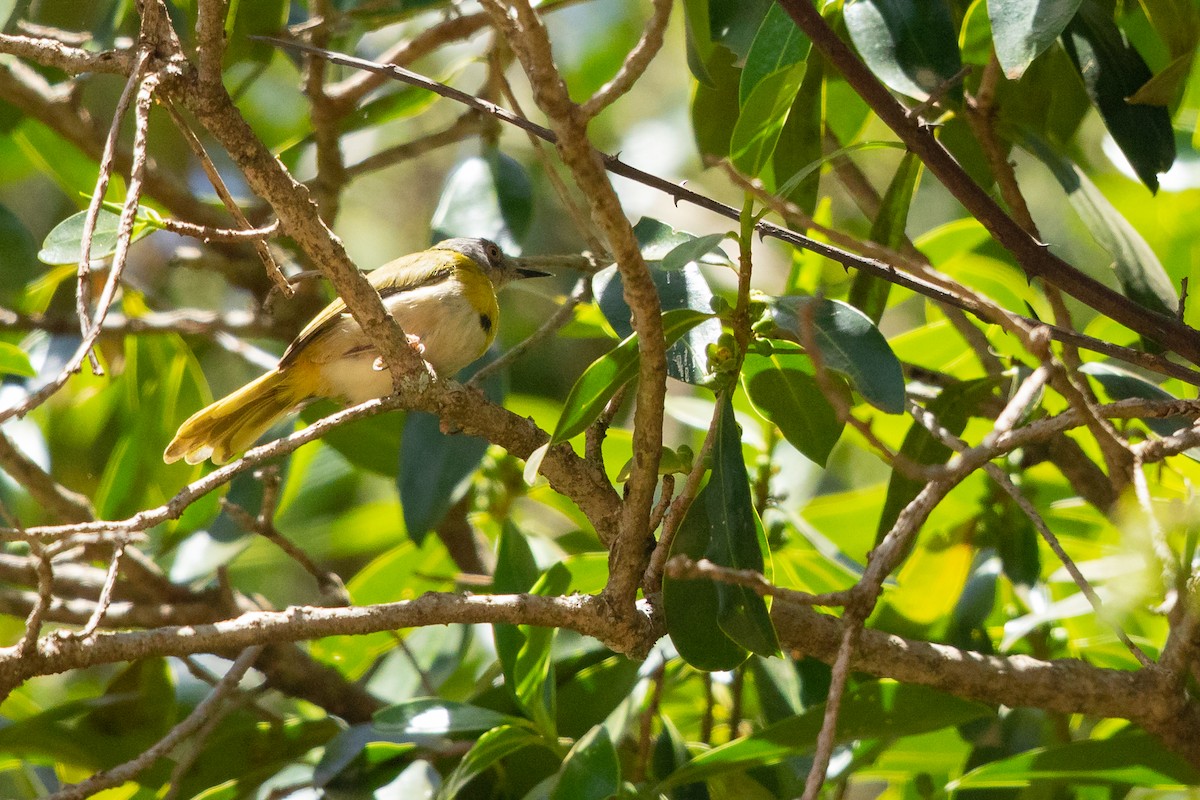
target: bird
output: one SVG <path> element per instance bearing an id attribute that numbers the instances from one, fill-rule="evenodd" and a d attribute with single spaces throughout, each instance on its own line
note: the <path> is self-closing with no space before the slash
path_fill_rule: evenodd
<path id="1" fill-rule="evenodd" d="M 182 425 L 164 452 L 164 461 L 198 464 L 209 458 L 221 465 L 248 448 L 281 417 L 313 400 L 327 397 L 351 404 L 390 395 L 393 380 L 378 353 L 341 299 L 336 299 L 308 323 L 270 371 L 189 417 Z M 496 336 L 498 319 L 497 289 L 514 280 L 547 276 L 551 273 L 519 267 L 495 242 L 481 238 L 451 238 L 426 250 L 400 257 L 368 273 L 366 278 L 378 291 L 384 305 L 405 332 L 409 342 L 438 376 L 452 375 L 483 355 Z"/>

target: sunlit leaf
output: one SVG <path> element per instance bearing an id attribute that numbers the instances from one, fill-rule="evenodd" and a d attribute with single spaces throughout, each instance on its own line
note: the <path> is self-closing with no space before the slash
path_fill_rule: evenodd
<path id="1" fill-rule="evenodd" d="M 55 226 L 46 237 L 37 258 L 46 264 L 57 265 L 78 264 L 82 256 L 82 243 L 87 214 L 85 210 L 72 215 Z M 89 255 L 92 260 L 100 260 L 112 256 L 117 248 L 119 224 L 119 216 L 105 209 L 100 209 L 93 233 Z M 143 215 L 135 220 L 131 234 L 131 242 L 144 238 L 156 230 Z"/>
<path id="2" fill-rule="evenodd" d="M 470 157 L 458 165 L 447 179 L 431 222 L 433 241 L 462 236 L 490 238 L 510 254 L 516 255 L 521 252 L 521 244 L 529 230 L 533 206 L 533 189 L 528 173 L 519 162 L 495 148 L 487 148 L 483 155 Z"/>
<path id="3" fill-rule="evenodd" d="M 836 730 L 837 741 L 844 742 L 862 738 L 896 737 L 924 733 L 993 714 L 993 710 L 982 704 L 960 699 L 925 687 L 882 682 L 864 684 L 848 691 L 842 702 Z M 657 787 L 658 791 L 725 773 L 773 764 L 790 755 L 806 752 L 814 747 L 824 719 L 824 705 L 811 708 L 805 713 L 769 726 L 750 736 L 737 739 L 701 754 L 669 776 Z"/>
<path id="4" fill-rule="evenodd" d="M 951 789 L 1015 788 L 1039 783 L 1108 786 L 1127 791 L 1131 786 L 1168 790 L 1181 790 L 1193 787 L 1200 783 L 1200 773 L 1147 734 L 1137 732 L 1101 740 L 1085 740 L 1048 748 L 1038 748 L 981 766 L 953 782 Z"/>
<path id="5" fill-rule="evenodd" d="M 1073 161 L 1059 154 L 1044 141 L 1028 134 L 1025 138 L 1027 148 L 1047 166 L 1067 194 L 1069 201 L 1099 245 L 1113 257 L 1113 268 L 1126 296 L 1150 310 L 1173 316 L 1177 309 L 1178 295 L 1161 262 L 1145 240 Z"/>
<path id="6" fill-rule="evenodd" d="M 845 23 L 856 48 L 871 70 L 890 88 L 919 100 L 927 99 L 932 92 L 953 79 L 961 67 L 957 38 L 947 4 L 938 0 L 850 0 L 844 7 Z M 948 97 L 959 99 L 962 95 L 961 85 L 951 87 Z"/>
<path id="7" fill-rule="evenodd" d="M 19 346 L 0 341 L 0 374 L 6 374 L 24 377 L 34 377 L 37 373 L 30 362 L 29 357 Z"/>
<path id="8" fill-rule="evenodd" d="M 1081 0 L 1007 0 L 1003 2 L 989 2 L 987 7 L 993 33 L 996 55 L 1008 78 L 1015 80 L 1021 77 L 1030 63 L 1049 47 L 1061 33 L 1073 17 L 1079 7 Z"/>

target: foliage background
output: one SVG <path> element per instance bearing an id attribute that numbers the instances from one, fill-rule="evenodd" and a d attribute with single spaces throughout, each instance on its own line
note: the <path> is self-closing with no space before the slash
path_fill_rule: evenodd
<path id="1" fill-rule="evenodd" d="M 1035 441 L 994 459 L 1063 543 L 1108 609 L 1100 616 L 1022 511 L 981 469 L 972 470 L 932 512 L 865 623 L 869 629 L 992 655 L 996 692 L 940 682 L 935 663 L 917 680 L 885 661 L 849 675 L 830 763 L 817 754 L 836 647 L 813 619 L 784 627 L 779 596 L 772 607 L 786 657 L 773 656 L 775 631 L 753 591 L 741 601 L 758 632 L 732 639 L 686 602 L 627 648 L 596 605 L 568 608 L 569 598 L 605 590 L 610 561 L 588 504 L 522 478 L 523 460 L 474 438 L 444 435 L 433 417 L 395 410 L 345 425 L 255 474 L 246 471 L 147 532 L 142 560 L 126 555 L 103 627 L 119 630 L 208 623 L 286 607 L 391 604 L 433 591 L 561 596 L 554 619 L 526 607 L 341 629 L 338 636 L 279 635 L 207 728 L 102 795 L 408 797 L 799 796 L 814 762 L 830 795 L 1167 796 L 1195 782 L 1198 750 L 1165 735 L 1160 705 L 1189 725 L 1194 647 L 1190 578 L 1195 548 L 1194 463 L 1182 455 L 1121 471 L 1092 433 Z M 941 464 L 950 455 L 908 444 L 913 417 L 862 400 L 888 388 L 891 353 L 905 365 L 908 393 L 953 428 L 937 391 L 969 394 L 959 432 L 973 445 L 985 440 L 1003 403 L 1047 360 L 995 319 L 967 319 L 902 288 L 882 291 L 831 260 L 782 244 L 632 181 L 612 180 L 654 272 L 677 243 L 653 223 L 698 235 L 737 233 L 673 274 L 706 304 L 708 288 L 726 299 L 724 356 L 710 322 L 688 335 L 700 369 L 729 363 L 744 383 L 668 381 L 662 442 L 686 474 L 711 422 L 732 426 L 724 398 L 743 427 L 710 455 L 713 476 L 747 473 L 743 523 L 760 518 L 770 556 L 760 570 L 777 586 L 818 595 L 855 586 L 892 513 L 913 497 L 880 448 Z M 574 224 L 554 181 L 578 179 L 550 148 L 433 95 L 387 82 L 332 122 L 311 116 L 298 59 L 247 35 L 303 30 L 331 48 L 368 57 L 479 16 L 473 35 L 437 35 L 413 69 L 541 119 L 536 93 L 481 11 L 436 2 L 232 2 L 221 79 L 255 134 L 310 189 L 353 262 L 367 269 L 447 235 L 489 235 L 522 256 L 560 255 L 557 278 L 514 286 L 502 296 L 501 353 L 528 337 L 575 293 L 596 292 L 486 383 L 490 399 L 554 432 L 576 379 L 629 332 L 625 310 L 577 253 L 597 249 L 598 227 Z M 213 470 L 161 463 L 161 451 L 184 417 L 260 373 L 332 292 L 326 281 L 299 280 L 295 298 L 281 298 L 249 245 L 154 232 L 132 246 L 119 297 L 96 348 L 105 376 L 84 371 L 3 431 L 0 491 L 9 528 L 0 563 L 0 633 L 15 664 L 32 634 L 53 653 L 57 628 L 79 629 L 97 607 L 112 544 L 17 535 L 41 525 L 132 518 Z M 993 300 L 1004 312 L 1067 324 L 1048 293 L 905 150 L 846 82 L 801 41 L 780 5 L 710 1 L 675 4 L 662 49 L 627 94 L 599 113 L 586 129 L 596 149 L 740 209 L 751 195 L 725 167 L 703 168 L 702 152 L 795 202 L 787 224 L 904 268 L 917 250 L 963 294 Z M 967 171 L 1013 210 L 1006 177 L 964 109 L 993 80 L 990 125 L 1043 241 L 1061 258 L 1150 308 L 1167 311 L 1200 266 L 1196 53 L 1200 13 L 1191 1 L 1046 3 L 1129 39 L 1159 81 L 1177 157 L 1155 194 L 1120 155 L 1114 132 L 1140 167 L 1162 155 L 1146 105 L 1123 121 L 1098 114 L 1056 33 L 1019 81 L 996 75 L 984 4 L 858 2 L 824 8 L 825 17 L 866 55 L 873 13 L 895 23 L 901 54 L 866 60 L 911 107 L 940 92 L 922 113 Z M 98 70 L 78 76 L 7 55 L 0 71 L 0 311 L 5 408 L 14 408 L 64 365 L 79 344 L 74 263 L 40 264 L 41 242 L 94 195 L 100 146 L 124 79 Z M 19 674 L 0 710 L 0 795 L 35 798 L 137 758 L 195 709 L 246 639 L 209 653 L 156 649 Z M 745 354 L 749 332 L 736 263 L 762 293 L 853 300 L 885 333 L 849 355 L 851 381 L 821 373 L 808 356 Z M 618 72 L 655 10 L 632 0 L 540 4 L 570 97 L 582 103 Z M 233 227 L 171 117 L 161 104 L 150 111 L 148 209 L 208 226 Z M 140 5 L 12 2 L 5 35 L 40 37 L 53 27 L 90 51 L 129 47 L 138 38 Z M 1162 397 L 1194 398 L 1188 382 L 1146 370 L 1091 370 L 1099 400 L 1152 399 L 1116 421 L 1116 441 L 1129 451 L 1184 426 Z M 613 484 L 634 452 L 634 390 L 613 406 L 601 463 Z M 273 218 L 210 133 L 201 138 L 252 224 Z M 1068 298 L 1074 328 L 1107 343 L 1143 349 L 1138 334 Z M 1048 664 L 1092 691 L 1094 703 L 1050 699 L 1064 684 L 1030 688 L 1026 707 L 1020 674 Z M 297 235 L 270 240 L 288 275 L 323 266 Z M 166 5 L 187 54 L 195 49 L 200 0 Z M 1017 423 L 1066 413 L 1072 402 L 1052 388 L 1038 394 Z M 1069 198 L 1045 163 L 1080 172 L 1100 196 Z M 1124 220 L 1133 257 L 1121 260 L 1103 238 Z M 123 203 L 129 168 L 119 163 L 106 199 Z M 317 565 L 312 571 L 261 531 L 280 533 Z M 665 527 L 692 532 L 682 507 L 670 509 Z M 1180 664 L 1146 666 L 1169 650 L 1179 640 Z M 312 424 L 336 407 L 320 403 L 294 424 Z M 821 167 L 784 192 L 788 177 L 813 162 Z M 1082 381 L 1070 351 L 1054 350 L 1071 376 Z M 53 565 L 53 597 L 35 572 Z M 19 86 L 45 86 L 40 108 Z M 331 67 L 326 87 L 357 74 Z M 791 337 L 809 350 L 801 314 Z M 992 349 L 968 347 L 963 324 Z M 1184 303 L 1181 320 L 1193 326 L 1200 311 Z M 1116 671 L 1071 673 L 1073 663 Z M 0 50 L 27 56 L 5 37 Z M 567 190 L 581 209 L 587 190 Z"/>

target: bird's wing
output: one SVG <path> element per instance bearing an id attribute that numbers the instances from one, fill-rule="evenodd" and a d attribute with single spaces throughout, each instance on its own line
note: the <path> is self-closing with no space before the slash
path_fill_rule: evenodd
<path id="1" fill-rule="evenodd" d="M 453 272 L 458 263 L 465 257 L 455 251 L 445 250 L 428 250 L 404 256 L 367 273 L 367 278 L 385 300 L 390 296 L 443 280 Z M 343 300 L 339 296 L 310 321 L 286 350 L 280 360 L 280 366 L 286 366 L 295 359 L 300 352 L 314 341 L 333 328 L 349 313 Z"/>

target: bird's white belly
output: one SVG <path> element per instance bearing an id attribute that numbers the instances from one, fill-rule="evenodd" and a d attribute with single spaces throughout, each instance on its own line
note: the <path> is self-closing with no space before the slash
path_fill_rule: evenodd
<path id="1" fill-rule="evenodd" d="M 490 338 L 481 325 L 479 313 L 463 294 L 461 285 L 453 279 L 438 284 L 401 293 L 384 299 L 385 307 L 398 321 L 406 334 L 419 340 L 422 358 L 442 377 L 450 377 L 483 354 Z M 340 357 L 328 359 L 319 365 L 325 395 L 355 403 L 390 394 L 392 390 L 391 376 L 386 369 L 376 369 L 377 353 L 373 348 L 363 349 L 369 344 L 355 321 L 346 313 L 341 324 L 327 334 L 331 353 L 339 353 Z"/>

